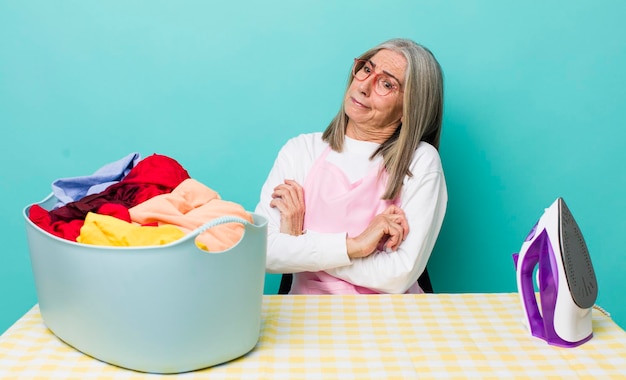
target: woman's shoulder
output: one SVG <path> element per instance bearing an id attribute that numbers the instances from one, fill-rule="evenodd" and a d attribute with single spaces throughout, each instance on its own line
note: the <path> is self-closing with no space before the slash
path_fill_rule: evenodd
<path id="1" fill-rule="evenodd" d="M 442 165 L 439 153 L 437 149 L 433 146 L 427 142 L 421 141 L 418 146 L 415 152 L 411 166 L 411 170 L 414 171 L 414 169 L 420 169 L 420 171 L 432 172 L 433 171 L 442 171 Z"/>
<path id="2" fill-rule="evenodd" d="M 312 133 L 306 133 L 298 135 L 289 139 L 284 145 L 282 149 L 284 152 L 303 153 L 308 153 L 316 156 L 324 150 L 328 145 L 327 143 L 322 140 L 322 132 L 314 132 Z"/>
<path id="3" fill-rule="evenodd" d="M 304 144 L 308 144 L 321 143 L 323 142 L 322 137 L 322 132 L 313 132 L 309 133 L 303 133 L 289 139 L 288 142 Z"/>

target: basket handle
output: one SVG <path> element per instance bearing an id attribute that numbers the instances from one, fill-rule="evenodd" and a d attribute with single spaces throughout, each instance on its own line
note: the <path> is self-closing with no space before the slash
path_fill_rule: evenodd
<path id="1" fill-rule="evenodd" d="M 252 223 L 240 217 L 234 216 L 227 216 L 229 215 L 217 218 L 205 223 L 188 234 L 184 239 L 185 240 L 190 239 L 199 235 L 209 229 L 218 225 L 229 223 L 240 223 L 246 225 L 251 225 Z"/>

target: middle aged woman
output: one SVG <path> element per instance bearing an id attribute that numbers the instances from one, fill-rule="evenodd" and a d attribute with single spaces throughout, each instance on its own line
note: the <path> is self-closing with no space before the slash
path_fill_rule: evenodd
<path id="1" fill-rule="evenodd" d="M 271 273 L 294 273 L 290 294 L 332 294 L 423 293 L 416 280 L 424 271 L 442 225 L 447 203 L 447 190 L 438 150 L 443 112 L 443 81 L 440 65 L 428 49 L 408 39 L 391 39 L 369 50 L 354 61 L 341 108 L 324 132 L 304 134 L 291 139 L 282 147 L 262 189 L 256 212 L 269 219 L 266 270 Z"/>

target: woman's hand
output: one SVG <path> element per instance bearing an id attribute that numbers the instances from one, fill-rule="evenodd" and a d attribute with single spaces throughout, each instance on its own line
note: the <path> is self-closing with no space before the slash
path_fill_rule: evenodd
<path id="1" fill-rule="evenodd" d="M 281 216 L 280 227 L 280 232 L 296 236 L 303 234 L 303 228 L 305 209 L 303 188 L 296 182 L 292 180 L 285 180 L 283 184 L 276 186 L 272 194 L 272 201 L 270 201 L 270 206 L 279 210 Z"/>
<path id="2" fill-rule="evenodd" d="M 364 231 L 359 235 L 353 238 L 347 238 L 347 247 L 349 258 L 357 258 L 366 257 L 373 253 L 379 246 L 396 251 L 409 232 L 408 223 L 404 212 L 401 208 L 392 205 L 375 217 Z"/>

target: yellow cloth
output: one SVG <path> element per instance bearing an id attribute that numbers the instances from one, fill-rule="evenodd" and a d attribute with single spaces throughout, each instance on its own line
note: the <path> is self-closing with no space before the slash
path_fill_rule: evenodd
<path id="1" fill-rule="evenodd" d="M 253 224 L 252 216 L 239 204 L 221 199 L 218 193 L 194 179 L 186 179 L 170 193 L 158 195 L 145 201 L 138 205 L 129 209 L 131 220 L 136 223 L 142 224 L 158 223 L 158 225 L 173 225 L 188 233 L 208 222 L 222 216 L 233 216 L 241 218 Z M 244 225 L 240 223 L 226 223 L 208 229 L 196 238 L 196 245 L 210 251 L 221 251 L 231 248 L 240 240 L 244 232 Z"/>
<path id="2" fill-rule="evenodd" d="M 164 245 L 177 240 L 185 236 L 185 233 L 180 229 L 171 225 L 149 226 L 143 226 L 127 222 L 116 217 L 89 212 L 86 217 L 84 224 L 81 228 L 77 242 L 86 244 L 106 246 L 141 246 Z"/>

